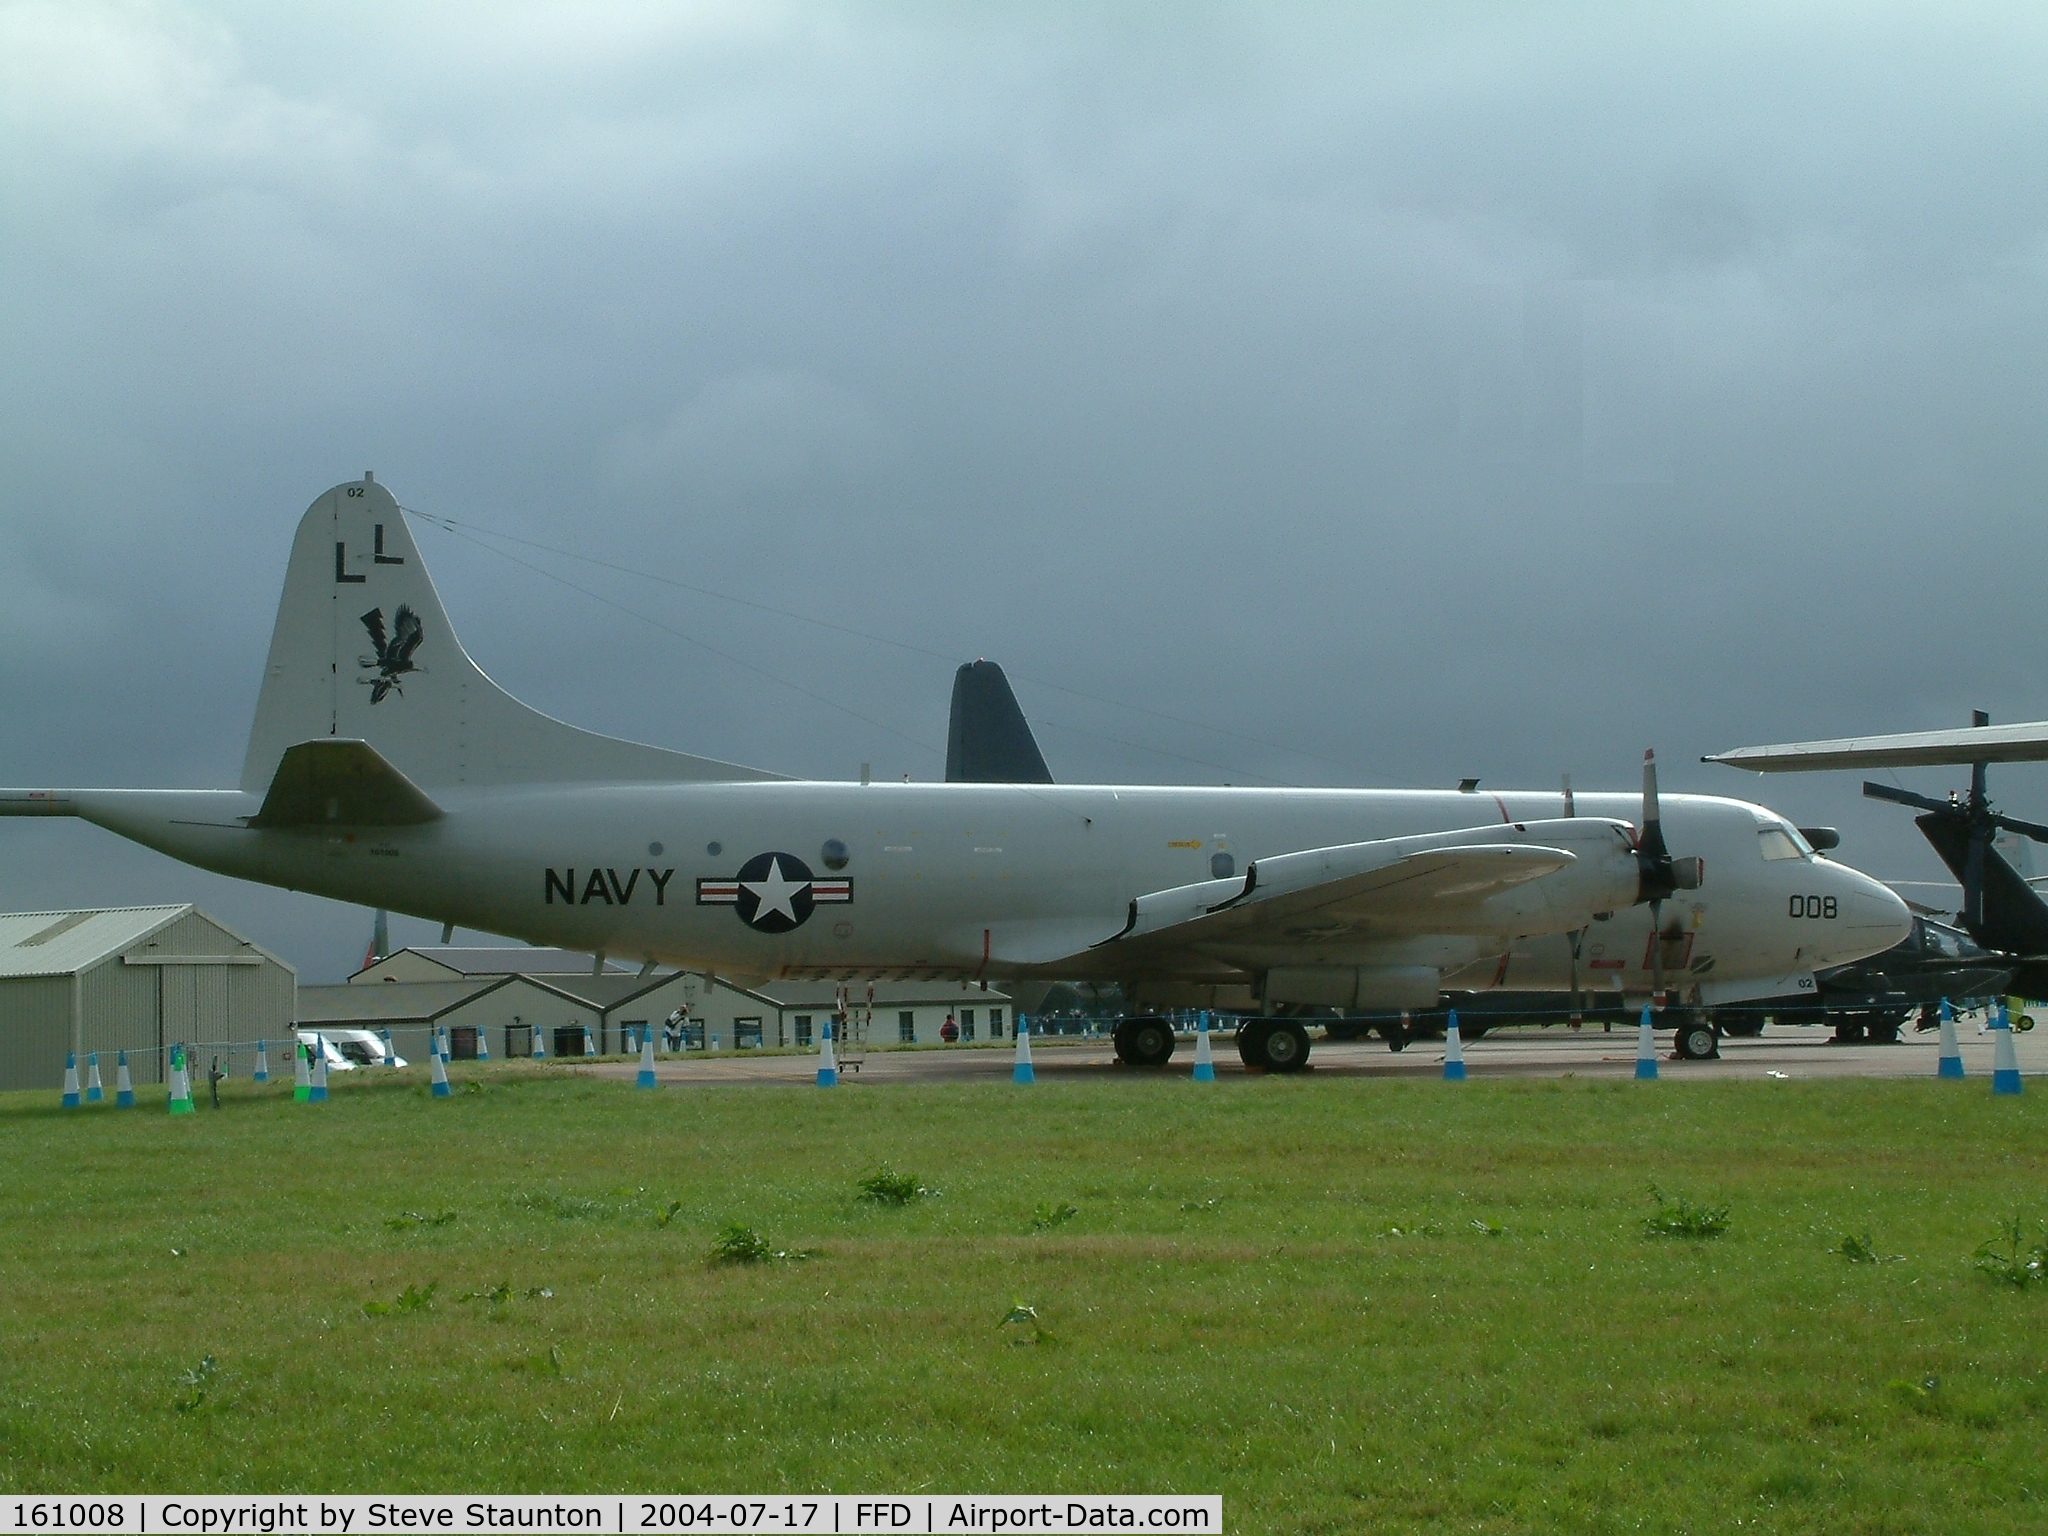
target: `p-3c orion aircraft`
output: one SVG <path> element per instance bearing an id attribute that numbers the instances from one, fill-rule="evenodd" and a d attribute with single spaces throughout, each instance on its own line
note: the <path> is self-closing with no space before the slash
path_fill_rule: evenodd
<path id="1" fill-rule="evenodd" d="M 184 861 L 243 878 L 528 940 L 734 977 L 1119 980 L 1141 1007 L 1208 1006 L 1259 1013 L 1247 1058 L 1282 1071 L 1306 1064 L 1309 1039 L 1287 1005 L 1427 1009 L 1445 987 L 1577 990 L 1582 981 L 1645 998 L 1678 979 L 1690 1003 L 1785 993 L 1814 970 L 1888 949 L 1909 931 L 1908 908 L 1884 885 L 1814 853 L 1788 821 L 1734 799 L 1659 794 L 1647 754 L 1642 797 L 1612 794 L 957 783 L 814 783 L 586 732 L 532 711 L 491 682 L 458 644 L 395 498 L 369 475 L 320 495 L 301 520 L 291 554 L 239 790 L 0 790 L 0 813 L 77 816 Z M 1141 1015 L 1118 1027 L 1118 1054 L 1141 1066 L 1164 1063 L 1174 1038 L 1161 1019 Z"/>

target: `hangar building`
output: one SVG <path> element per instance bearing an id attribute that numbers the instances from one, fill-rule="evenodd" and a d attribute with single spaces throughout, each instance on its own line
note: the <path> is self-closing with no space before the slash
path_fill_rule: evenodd
<path id="1" fill-rule="evenodd" d="M 582 1055 L 586 1032 L 600 1054 L 618 1053 L 641 1028 L 661 1029 L 675 1009 L 687 1009 L 684 1049 L 813 1048 L 834 1008 L 836 989 L 831 982 L 778 981 L 751 988 L 694 973 L 665 970 L 642 974 L 584 953 L 521 947 L 418 947 L 375 960 L 344 984 L 299 989 L 301 1028 L 390 1030 L 397 1054 L 410 1058 L 423 1053 L 430 1027 L 447 1028 L 453 1057 L 475 1057 L 480 1035 L 493 1057 L 530 1055 L 536 1034 L 554 1057 Z M 939 1044 L 943 1022 L 951 1016 L 963 1041 L 1004 1039 L 1015 1026 L 1008 995 L 961 982 L 877 981 L 870 1016 L 866 984 L 848 985 L 848 1001 L 860 1011 L 870 1044 Z"/>
<path id="2" fill-rule="evenodd" d="M 238 1076 L 250 1069 L 256 1040 L 289 1038 L 295 1005 L 296 977 L 293 968 L 190 905 L 0 915 L 0 1090 L 61 1088 L 67 1053 L 99 1052 L 109 1093 L 113 1091 L 113 1053 L 125 1048 L 136 1083 L 162 1082 L 169 1045 L 187 1043 L 200 1063 L 216 1053 Z"/>

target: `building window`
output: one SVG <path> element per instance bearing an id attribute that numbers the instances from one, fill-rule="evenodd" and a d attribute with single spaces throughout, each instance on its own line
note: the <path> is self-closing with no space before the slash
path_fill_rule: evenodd
<path id="1" fill-rule="evenodd" d="M 554 1026 L 550 1054 L 557 1057 L 584 1054 L 585 1029 L 579 1025 Z"/>
<path id="2" fill-rule="evenodd" d="M 899 1043 L 912 1044 L 916 1043 L 915 1015 L 913 1011 L 903 1011 L 898 1014 Z"/>
<path id="3" fill-rule="evenodd" d="M 976 1027 L 975 1010 L 971 1009 L 962 1009 L 959 1014 L 960 1038 L 963 1043 L 974 1041 Z"/>
<path id="4" fill-rule="evenodd" d="M 734 1045 L 736 1049 L 749 1049 L 760 1048 L 763 1043 L 762 1019 L 758 1017 L 734 1019 Z"/>
<path id="5" fill-rule="evenodd" d="M 516 1019 L 514 1023 L 504 1028 L 504 1054 L 508 1057 L 531 1057 L 535 1029 Z"/>
<path id="6" fill-rule="evenodd" d="M 795 1045 L 799 1048 L 808 1048 L 812 1043 L 813 1020 L 811 1015 L 801 1014 L 794 1016 Z"/>
<path id="7" fill-rule="evenodd" d="M 478 1032 L 474 1026 L 454 1026 L 449 1029 L 450 1055 L 451 1060 L 476 1060 Z"/>
<path id="8" fill-rule="evenodd" d="M 989 1035 L 992 1040 L 1003 1039 L 1004 1018 L 1002 1009 L 998 1007 L 993 1007 L 988 1010 L 988 1021 Z"/>
<path id="9" fill-rule="evenodd" d="M 686 1020 L 681 1024 L 680 1031 L 683 1049 L 687 1051 L 703 1051 L 706 1047 L 705 1024 L 701 1021 Z"/>

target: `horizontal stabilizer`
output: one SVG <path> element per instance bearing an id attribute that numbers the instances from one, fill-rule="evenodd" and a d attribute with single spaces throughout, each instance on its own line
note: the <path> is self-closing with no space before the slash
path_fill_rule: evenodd
<path id="1" fill-rule="evenodd" d="M 294 744 L 285 751 L 258 814 L 249 822 L 254 828 L 273 829 L 318 825 L 381 826 L 418 825 L 441 818 L 443 810 L 364 740 L 325 739 Z"/>
<path id="2" fill-rule="evenodd" d="M 2048 760 L 2048 721 L 2005 725 L 1957 728 L 1921 732 L 1756 746 L 1705 757 L 1701 760 L 1761 772 L 1814 771 L 1853 768 L 1935 766 Z"/>

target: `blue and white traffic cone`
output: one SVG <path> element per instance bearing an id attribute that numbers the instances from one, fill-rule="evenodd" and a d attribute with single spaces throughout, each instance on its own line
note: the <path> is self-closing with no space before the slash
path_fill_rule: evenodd
<path id="1" fill-rule="evenodd" d="M 598 1054 L 595 1036 L 595 1032 L 586 1026 L 583 1030 L 584 1048 L 583 1054 L 587 1058 L 595 1058 Z"/>
<path id="2" fill-rule="evenodd" d="M 1996 1006 L 1990 1025 L 1994 1033 L 1994 1067 L 1992 1079 L 1993 1095 L 2017 1095 L 2023 1092 L 2018 1066 L 2008 1006 L 2002 999 Z"/>
<path id="3" fill-rule="evenodd" d="M 547 1056 L 543 1026 L 531 1026 L 532 1049 L 531 1056 L 533 1060 L 545 1060 Z"/>
<path id="4" fill-rule="evenodd" d="M 311 1070 L 310 1047 L 301 1041 L 294 1044 L 295 1082 L 293 1094 L 294 1101 L 301 1103 L 309 1102 L 311 1097 Z"/>
<path id="5" fill-rule="evenodd" d="M 438 1049 L 430 1042 L 429 1048 L 431 1095 L 435 1097 L 449 1097 L 452 1093 L 447 1074 L 445 1061 Z"/>
<path id="6" fill-rule="evenodd" d="M 636 1077 L 636 1086 L 645 1089 L 657 1088 L 654 1060 L 654 1047 L 652 1030 L 640 1032 L 639 1065 Z"/>
<path id="7" fill-rule="evenodd" d="M 1466 1081 L 1467 1074 L 1456 1010 L 1449 1010 L 1447 1017 L 1445 1036 L 1446 1052 L 1443 1067 L 1443 1079 L 1447 1081 Z"/>
<path id="8" fill-rule="evenodd" d="M 123 1048 L 117 1055 L 116 1107 L 134 1107 L 135 1099 L 131 1074 L 125 1051 Z"/>
<path id="9" fill-rule="evenodd" d="M 487 1062 L 491 1059 L 488 1047 L 488 1026 L 479 1025 L 476 1030 L 476 1053 L 475 1060 L 479 1062 Z"/>
<path id="10" fill-rule="evenodd" d="M 1210 1015 L 1208 1010 L 1202 1010 L 1198 1019 L 1194 1061 L 1191 1078 L 1195 1082 L 1215 1082 L 1215 1072 L 1210 1034 Z"/>
<path id="11" fill-rule="evenodd" d="M 103 1102 L 105 1095 L 96 1051 L 92 1051 L 88 1058 L 88 1074 L 85 1090 L 85 1103 L 92 1104 Z"/>
<path id="12" fill-rule="evenodd" d="M 1028 1022 L 1018 1019 L 1013 1029 L 1014 1045 L 1013 1084 L 1032 1084 L 1036 1082 L 1030 1042 L 1030 1030 Z"/>
<path id="13" fill-rule="evenodd" d="M 328 1068 L 324 1036 L 316 1036 L 316 1041 L 312 1049 L 312 1063 L 310 1073 L 308 1102 L 319 1103 L 328 1100 Z"/>
<path id="14" fill-rule="evenodd" d="M 382 1051 L 382 1065 L 387 1068 L 394 1068 L 397 1060 L 390 1030 L 387 1028 L 380 1031 Z"/>
<path id="15" fill-rule="evenodd" d="M 819 1057 L 816 1082 L 819 1087 L 837 1086 L 838 1077 L 831 1019 L 827 1017 L 822 1024 Z"/>
<path id="16" fill-rule="evenodd" d="M 1636 1079 L 1642 1081 L 1655 1081 L 1659 1078 L 1651 1005 L 1647 1003 L 1642 1008 L 1640 1017 L 1638 1042 L 1634 1073 Z"/>
<path id="17" fill-rule="evenodd" d="M 191 1114 L 195 1112 L 191 1094 L 190 1079 L 183 1045 L 173 1045 L 171 1057 L 171 1080 L 168 1110 L 172 1115 Z"/>
<path id="18" fill-rule="evenodd" d="M 1944 998 L 1939 1003 L 1939 1048 L 1937 1076 L 1944 1079 L 1961 1079 L 1966 1076 L 1955 1025 L 1954 1011 L 1948 999 Z"/>
<path id="19" fill-rule="evenodd" d="M 256 1050 L 252 1081 L 260 1086 L 269 1082 L 269 1069 L 267 1057 L 267 1041 L 260 1039 L 256 1043 Z"/>
<path id="20" fill-rule="evenodd" d="M 62 1095 L 62 1108 L 77 1108 L 81 1106 L 80 1086 L 75 1053 L 67 1053 Z"/>

